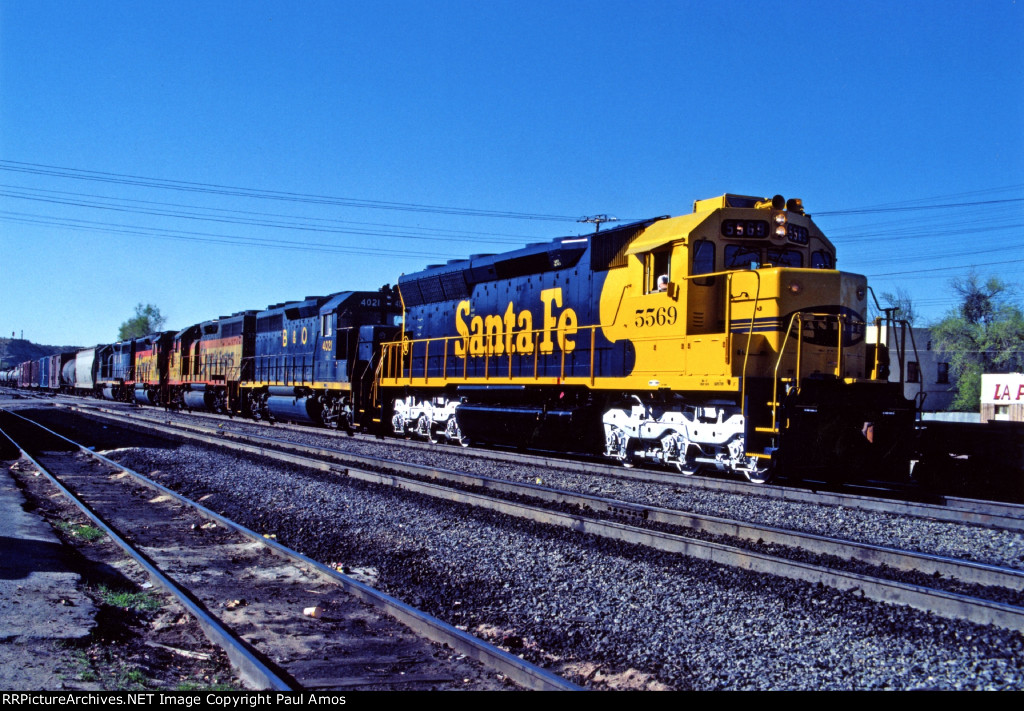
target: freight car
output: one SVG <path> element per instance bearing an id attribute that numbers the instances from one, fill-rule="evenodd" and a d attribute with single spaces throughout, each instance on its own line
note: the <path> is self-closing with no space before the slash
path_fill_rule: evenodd
<path id="1" fill-rule="evenodd" d="M 13 366 L 2 370 L 0 370 L 0 385 L 7 387 L 17 387 L 20 374 L 20 363 Z"/>
<path id="2" fill-rule="evenodd" d="M 97 395 L 96 388 L 98 366 L 102 360 L 102 356 L 105 346 L 98 346 L 94 348 L 84 349 L 76 352 L 73 369 L 70 362 L 65 366 L 64 377 L 71 385 L 72 392 L 81 395 Z M 100 360 L 97 360 L 97 352 L 100 356 Z"/>
<path id="3" fill-rule="evenodd" d="M 66 385 L 63 376 L 64 369 L 69 362 L 74 360 L 76 354 L 72 353 L 61 353 L 46 357 L 49 361 L 49 378 L 44 387 L 49 391 L 58 392 L 64 390 Z"/>
<path id="4" fill-rule="evenodd" d="M 597 452 L 628 465 L 643 459 L 673 466 L 686 475 L 706 467 L 740 474 L 763 483 L 777 465 L 843 477 L 848 469 L 895 467 L 905 475 L 915 418 L 914 404 L 882 376 L 887 354 L 864 343 L 868 288 L 865 277 L 835 270 L 835 248 L 804 211 L 801 201 L 729 195 L 696 202 L 690 215 L 652 219 L 585 236 L 564 238 L 497 255 L 478 255 L 400 277 L 399 288 L 404 308 L 403 337 L 384 345 L 380 378 L 383 418 L 394 432 L 467 444 L 471 441 L 522 447 Z"/>

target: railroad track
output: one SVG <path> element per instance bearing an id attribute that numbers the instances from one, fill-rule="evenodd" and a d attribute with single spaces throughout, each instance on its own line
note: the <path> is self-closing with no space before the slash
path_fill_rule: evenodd
<path id="1" fill-rule="evenodd" d="M 15 414 L 0 409 L 0 429 L 15 431 L 4 435 L 75 504 L 146 570 L 153 580 L 176 597 L 200 623 L 210 640 L 224 649 L 244 680 L 256 688 L 284 690 L 347 688 L 465 688 L 466 665 L 457 655 L 476 660 L 500 676 L 472 673 L 480 688 L 502 688 L 504 676 L 527 688 L 565 690 L 579 688 L 558 677 L 244 527 L 48 429 Z M 37 438 L 28 431 L 39 427 L 48 443 L 31 448 L 43 452 L 31 454 L 14 439 Z M 443 656 L 425 640 L 450 647 L 455 653 Z M 310 616 L 301 615 L 297 600 L 311 601 Z M 370 631 L 357 642 L 349 629 L 366 628 Z M 188 517 L 199 515 L 206 523 L 188 525 Z M 135 489 L 127 488 L 123 480 L 129 476 Z M 159 493 L 139 493 L 139 485 Z M 378 612 L 367 614 L 367 603 Z M 83 454 L 94 461 L 84 465 Z"/>
<path id="2" fill-rule="evenodd" d="M 95 412 L 97 416 L 167 435 L 180 437 L 380 485 L 386 485 L 450 501 L 456 501 L 526 519 L 748 570 L 858 593 L 876 601 L 902 604 L 942 615 L 1024 632 L 1023 570 L 797 532 L 713 516 L 705 516 L 524 483 L 358 455 L 261 436 L 231 432 L 225 428 L 183 423 L 165 424 L 154 417 Z M 893 579 L 892 571 L 908 572 L 911 581 Z"/>
<path id="3" fill-rule="evenodd" d="M 440 453 L 451 456 L 538 467 L 624 480 L 703 489 L 718 492 L 761 497 L 780 501 L 839 507 L 975 525 L 1024 532 L 1024 505 L 959 497 L 942 497 L 932 502 L 895 499 L 889 496 L 819 490 L 797 486 L 761 485 L 724 478 L 683 476 L 677 473 L 648 468 L 627 468 L 597 460 L 580 461 L 569 458 L 495 449 L 463 448 L 413 440 L 387 439 L 386 443 L 426 455 Z M 374 443 L 380 441 L 371 435 L 360 434 L 348 435 L 342 432 L 285 423 L 257 422 L 208 413 L 189 413 L 189 419 L 217 422 L 220 430 L 233 425 L 276 432 L 283 431 L 347 441 Z M 173 417 L 162 417 L 158 414 L 140 413 L 136 409 L 96 405 L 61 404 L 77 411 L 116 414 L 141 421 L 172 424 L 186 429 L 192 426 Z M 267 434 L 269 440 L 280 439 Z"/>
<path id="4" fill-rule="evenodd" d="M 300 467 L 177 438 L 173 440 L 108 421 L 41 407 L 30 415 L 103 450 L 126 448 L 108 455 L 260 531 L 274 534 L 317 560 L 376 570 L 379 587 L 477 635 L 495 640 L 594 688 L 761 689 L 1024 688 L 1024 637 L 1020 633 L 923 613 L 901 605 L 881 605 L 854 594 L 620 542 L 360 481 L 317 468 Z M 583 492 L 627 491 L 629 498 L 656 489 L 653 502 L 719 505 L 731 499 L 750 513 L 781 508 L 746 497 L 715 495 L 690 487 L 662 487 L 480 463 L 479 472 L 544 478 L 545 483 L 576 481 Z M 787 518 L 805 508 L 810 516 L 864 529 L 864 516 L 849 510 L 825 512 L 802 505 L 780 505 Z M 1013 536 L 966 526 L 1001 551 L 1013 550 Z M 927 526 L 909 521 L 902 529 L 930 542 Z M 955 526 L 932 525 L 944 537 Z M 312 437 L 302 438 L 322 444 L 335 439 Z M 443 458 L 441 447 L 430 460 Z"/>

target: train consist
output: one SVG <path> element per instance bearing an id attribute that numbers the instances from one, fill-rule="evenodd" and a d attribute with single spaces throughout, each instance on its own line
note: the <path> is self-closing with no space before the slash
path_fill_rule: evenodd
<path id="1" fill-rule="evenodd" d="M 502 254 L 477 255 L 400 277 L 397 288 L 314 297 L 207 321 L 175 333 L 160 333 L 22 364 L 0 376 L 22 386 L 87 393 L 114 400 L 414 436 L 466 445 L 472 442 L 550 450 L 599 453 L 624 463 L 657 462 L 689 475 L 703 468 L 739 474 L 760 483 L 777 468 L 838 472 L 849 468 L 906 475 L 915 420 L 915 404 L 903 397 L 901 384 L 888 382 L 888 353 L 865 342 L 868 289 L 865 277 L 836 270 L 835 249 L 796 200 L 728 195 L 696 202 L 688 216 L 656 218 L 582 236 L 562 238 Z"/>

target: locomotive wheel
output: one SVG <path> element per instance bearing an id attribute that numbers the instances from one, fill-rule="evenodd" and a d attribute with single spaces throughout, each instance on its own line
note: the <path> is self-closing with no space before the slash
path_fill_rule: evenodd
<path id="1" fill-rule="evenodd" d="M 248 416 L 257 421 L 263 421 L 272 422 L 269 412 L 266 408 L 264 398 L 261 394 L 254 392 L 250 392 L 247 401 Z"/>
<path id="2" fill-rule="evenodd" d="M 616 457 L 621 463 L 624 468 L 633 468 L 635 465 L 632 460 L 632 456 L 630 452 L 630 447 L 632 439 L 628 435 L 622 434 L 620 439 L 621 445 L 620 451 Z"/>
<path id="3" fill-rule="evenodd" d="M 407 433 L 407 431 L 404 417 L 399 412 L 395 412 L 392 417 L 392 429 L 394 434 L 405 437 Z"/>
<path id="4" fill-rule="evenodd" d="M 455 417 L 453 416 L 447 420 L 445 431 L 445 435 L 449 442 L 457 443 L 463 447 L 468 447 L 470 444 L 470 440 L 464 436 Z"/>
<path id="5" fill-rule="evenodd" d="M 701 466 L 695 462 L 689 461 L 677 461 L 675 465 L 681 475 L 689 477 L 692 476 L 700 470 Z"/>
<path id="6" fill-rule="evenodd" d="M 759 467 L 757 458 L 751 457 L 743 461 L 738 469 L 751 483 L 758 484 L 765 484 L 770 480 L 773 473 L 771 467 Z"/>
<path id="7" fill-rule="evenodd" d="M 617 427 L 611 425 L 611 431 L 606 434 L 606 455 L 619 461 L 624 467 L 629 468 L 633 467 L 629 450 L 631 438 Z"/>
<path id="8" fill-rule="evenodd" d="M 426 415 L 421 415 L 417 420 L 415 430 L 416 434 L 422 437 L 428 442 L 433 444 L 437 442 L 437 438 L 433 430 L 431 419 Z"/>
<path id="9" fill-rule="evenodd" d="M 336 430 L 340 428 L 341 424 L 337 406 L 333 400 L 322 398 L 320 417 L 323 424 L 327 429 Z"/>
<path id="10" fill-rule="evenodd" d="M 769 470 L 765 468 L 756 468 L 749 470 L 744 470 L 744 474 L 750 483 L 759 484 L 765 484 L 770 480 L 771 474 Z"/>
<path id="11" fill-rule="evenodd" d="M 661 442 L 663 455 L 670 460 L 681 474 L 688 477 L 697 473 L 701 467 L 689 454 L 690 446 L 690 440 L 686 435 L 674 434 L 662 438 Z"/>

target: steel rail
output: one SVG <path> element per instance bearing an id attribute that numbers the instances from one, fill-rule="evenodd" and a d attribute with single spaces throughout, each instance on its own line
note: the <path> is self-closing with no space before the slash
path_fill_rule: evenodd
<path id="1" fill-rule="evenodd" d="M 800 562 L 719 543 L 701 541 L 675 534 L 551 510 L 392 474 L 366 471 L 261 446 L 228 440 L 241 435 L 219 432 L 215 436 L 162 430 L 165 425 L 145 422 L 136 424 L 168 435 L 189 438 L 206 443 L 374 483 L 387 485 L 445 500 L 464 503 L 517 517 L 669 552 L 678 553 L 750 571 L 770 574 L 814 584 L 822 584 L 841 590 L 857 590 L 872 600 L 908 605 L 925 611 L 1024 632 L 1024 608 L 974 597 Z M 1020 572 L 961 561 L 966 568 L 974 568 L 978 577 L 1006 575 L 1019 586 Z M 456 474 L 468 481 L 479 481 L 482 477 L 402 464 L 408 470 L 417 469 L 420 476 Z M 643 506 L 621 502 L 611 502 L 623 511 L 642 517 Z M 537 492 L 546 488 L 519 484 L 520 492 Z M 941 557 L 924 555 L 932 565 L 940 565 Z M 376 466 L 395 464 L 387 460 L 372 460 Z M 308 446 L 288 443 L 276 443 L 300 449 Z M 883 550 L 867 552 L 869 563 L 871 555 L 882 555 Z M 117 420 L 115 415 L 102 414 L 109 419 Z M 548 490 L 561 497 L 565 492 Z M 598 497 L 581 497 L 592 500 Z"/>
<path id="2" fill-rule="evenodd" d="M 720 492 L 764 497 L 787 502 L 837 506 L 868 511 L 933 519 L 942 522 L 961 523 L 1020 532 L 1024 532 L 1024 506 L 1019 505 L 948 497 L 943 504 L 904 501 L 849 493 L 827 492 L 768 484 L 760 484 L 707 477 L 686 477 L 679 474 L 590 461 L 582 463 L 560 457 L 479 449 L 466 450 L 452 448 L 452 452 L 489 460 L 550 467 L 574 473 L 596 474 L 630 480 L 679 486 L 693 486 Z M 64 405 L 57 402 L 58 406 L 88 412 L 105 412 L 133 419 L 161 422 L 183 428 L 200 427 L 135 413 L 129 413 L 93 405 Z M 338 435 L 334 430 L 318 430 L 300 426 L 276 424 L 271 427 L 321 435 Z M 403 446 L 430 451 L 439 446 L 434 444 L 395 440 L 404 442 Z M 192 413 L 192 416 L 220 420 L 225 417 L 206 413 Z M 360 439 L 376 439 L 369 436 L 355 435 Z M 258 424 L 246 420 L 244 424 Z"/>
<path id="3" fill-rule="evenodd" d="M 242 678 L 256 688 L 289 691 L 300 690 L 297 682 L 279 669 L 207 611 L 204 605 L 160 570 L 147 555 L 133 546 L 79 497 L 71 491 L 52 473 L 0 428 L 0 433 L 16 447 L 22 455 L 50 480 L 52 484 L 90 519 L 117 545 L 143 568 L 154 582 L 173 596 L 199 623 L 208 639 L 223 650 Z M 75 443 L 66 440 L 81 451 L 89 452 Z M 10 415 L 15 413 L 0 409 L 4 413 Z"/>
<path id="4" fill-rule="evenodd" d="M 945 502 L 948 506 L 957 508 L 958 510 L 971 511 L 990 516 L 995 515 L 1024 519 L 1024 505 L 1005 502 L 997 502 L 959 497 L 946 497 Z"/>
<path id="5" fill-rule="evenodd" d="M 843 591 L 858 591 L 866 598 L 881 602 L 901 604 L 948 617 L 954 617 L 981 624 L 991 624 L 1024 633 L 1024 608 L 954 593 L 806 564 L 717 543 L 696 540 L 673 534 L 544 509 L 391 475 L 349 469 L 347 476 L 365 481 L 384 484 L 450 501 L 461 502 L 541 523 L 545 523 L 628 543 L 639 544 L 657 550 L 684 555 L 753 572 L 775 575 L 812 584 L 821 584 Z"/>
<path id="6" fill-rule="evenodd" d="M 171 497 L 213 521 L 220 523 L 265 546 L 286 559 L 303 564 L 358 598 L 395 618 L 414 631 L 436 643 L 445 644 L 492 669 L 501 673 L 528 689 L 554 691 L 582 690 L 582 688 L 540 667 L 534 665 L 449 624 L 289 548 L 217 513 L 148 478 L 41 425 L 14 413 L 9 413 L 28 421 L 93 457 L 125 473 L 158 492 Z"/>
<path id="7" fill-rule="evenodd" d="M 815 554 L 838 556 L 872 565 L 947 577 L 971 584 L 1000 587 L 1017 591 L 1024 591 L 1024 570 L 873 544 L 855 542 L 838 538 L 743 522 L 727 518 L 681 511 L 567 491 L 524 482 L 515 482 L 479 475 L 344 452 L 267 437 L 237 433 L 190 424 L 149 422 L 147 426 L 164 433 L 185 430 L 200 441 L 263 456 L 272 456 L 261 442 L 315 457 L 332 457 L 346 463 L 377 467 L 382 466 L 413 476 L 507 494 L 528 496 L 535 499 L 587 509 L 617 517 L 686 528 L 712 534 L 802 549 Z M 319 459 L 296 458 L 285 452 L 281 461 L 309 466 Z M 118 420 L 118 416 L 107 414 L 110 419 Z"/>

